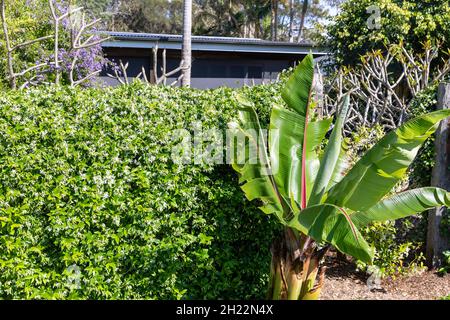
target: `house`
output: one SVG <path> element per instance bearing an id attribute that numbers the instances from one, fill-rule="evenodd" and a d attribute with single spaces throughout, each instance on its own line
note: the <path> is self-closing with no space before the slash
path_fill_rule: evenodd
<path id="1" fill-rule="evenodd" d="M 311 51 L 317 57 L 327 55 L 327 51 L 323 48 L 317 47 L 308 42 L 296 43 L 267 41 L 258 39 L 202 36 L 192 36 L 192 77 L 191 84 L 193 88 L 207 89 L 221 86 L 238 87 L 245 85 L 259 84 L 276 80 L 281 71 L 294 65 Z M 153 48 L 158 47 L 157 56 L 157 62 L 158 78 L 162 74 L 161 69 L 165 59 L 167 72 L 175 69 L 180 65 L 182 41 L 182 36 L 176 35 L 117 32 L 106 32 L 111 37 L 101 45 L 107 57 L 116 63 L 128 64 L 127 72 L 128 78 L 137 77 L 144 69 L 146 77 L 150 81 L 155 82 Z M 106 74 L 113 74 L 112 70 L 104 70 L 100 77 L 109 85 L 115 85 L 119 82 Z M 180 73 L 175 73 L 166 80 L 168 84 L 175 82 Z"/>

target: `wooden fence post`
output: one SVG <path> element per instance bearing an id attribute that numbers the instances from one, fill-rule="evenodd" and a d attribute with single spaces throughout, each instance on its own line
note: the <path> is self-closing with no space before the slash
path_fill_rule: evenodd
<path id="1" fill-rule="evenodd" d="M 441 122 L 439 128 L 436 132 L 435 148 L 436 158 L 436 163 L 433 169 L 431 185 L 437 187 L 450 191 L 450 120 L 447 118 Z M 428 215 L 427 246 L 426 250 L 427 260 L 430 267 L 435 268 L 440 267 L 442 260 L 442 252 L 450 248 L 449 236 L 440 231 L 441 222 L 442 218 L 446 213 L 447 208 L 442 207 L 430 211 Z M 438 110 L 445 109 L 450 109 L 450 83 L 441 83 L 438 89 L 438 102 L 437 106 Z"/>

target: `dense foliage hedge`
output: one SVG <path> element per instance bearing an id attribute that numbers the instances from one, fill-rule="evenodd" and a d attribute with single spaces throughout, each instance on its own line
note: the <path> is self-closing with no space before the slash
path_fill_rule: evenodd
<path id="1" fill-rule="evenodd" d="M 236 113 L 232 88 L 204 91 L 151 87 L 136 84 L 118 88 L 77 90 L 66 88 L 43 88 L 9 92 L 0 96 L 0 298 L 85 298 L 96 299 L 121 298 L 144 299 L 264 298 L 270 258 L 270 243 L 278 227 L 246 200 L 238 187 L 235 174 L 225 165 L 176 165 L 169 159 L 174 141 L 169 134 L 176 128 L 189 128 L 192 122 L 201 121 L 204 129 L 215 127 L 224 128 Z M 270 106 L 280 99 L 275 85 L 241 89 L 252 99 L 258 102 L 262 118 L 267 122 Z"/>

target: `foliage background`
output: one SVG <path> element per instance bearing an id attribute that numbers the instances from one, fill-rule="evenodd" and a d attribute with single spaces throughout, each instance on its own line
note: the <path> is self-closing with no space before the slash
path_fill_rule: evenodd
<path id="1" fill-rule="evenodd" d="M 270 246 L 276 228 L 253 204 L 246 202 L 240 190 L 235 176 L 226 165 L 176 165 L 170 160 L 171 148 L 177 141 L 171 141 L 170 133 L 177 128 L 189 128 L 192 121 L 201 121 L 204 129 L 216 127 L 223 128 L 236 112 L 231 88 L 206 91 L 135 85 L 103 90 L 92 89 L 44 88 L 8 92 L 0 97 L 0 244 L 0 297 L 5 299 L 18 298 L 78 298 L 101 299 L 118 298 L 147 299 L 262 298 L 266 290 L 266 280 L 270 259 Z M 279 98 L 275 86 L 242 88 L 259 106 L 262 117 L 267 122 L 269 107 Z M 80 289 L 75 284 L 77 267 L 80 272 Z"/>
<path id="2" fill-rule="evenodd" d="M 0 298 L 141 299 L 261 299 L 265 296 L 270 260 L 270 244 L 280 227 L 257 209 L 257 204 L 248 202 L 239 188 L 236 176 L 227 165 L 176 165 L 170 159 L 172 147 L 179 142 L 170 136 L 172 130 L 191 127 L 192 122 L 201 121 L 204 130 L 211 128 L 224 128 L 236 113 L 235 89 L 200 90 L 147 86 L 137 82 L 130 86 L 101 89 L 83 89 L 42 87 L 20 91 L 10 91 L 0 96 L 0 241 Z M 417 256 L 410 256 L 422 239 L 405 241 L 404 232 L 413 229 L 404 218 L 401 228 L 387 224 L 370 226 L 364 235 L 377 249 L 376 263 L 387 274 L 402 272 L 410 259 L 416 262 Z M 255 102 L 263 125 L 267 124 L 271 106 L 281 102 L 279 84 L 237 89 Z M 375 130 L 363 130 L 347 140 L 355 162 L 363 151 L 384 132 L 379 128 Z"/>
<path id="3" fill-rule="evenodd" d="M 360 63 L 360 57 L 373 50 L 379 49 L 383 50 L 388 46 L 402 42 L 410 49 L 421 51 L 424 42 L 428 40 L 442 45 L 442 50 L 447 51 L 450 47 L 449 41 L 450 29 L 450 3 L 446 0 L 427 0 L 415 1 L 393 0 L 347 0 L 342 4 L 340 13 L 327 28 L 327 39 L 323 39 L 333 51 L 337 64 L 352 65 Z M 369 6 L 378 6 L 380 10 L 380 28 L 369 28 L 367 23 L 372 13 L 366 12 Z"/>
<path id="4" fill-rule="evenodd" d="M 270 259 L 270 244 L 278 228 L 256 208 L 256 204 L 247 202 L 238 186 L 236 177 L 227 166 L 192 165 L 179 167 L 169 160 L 172 141 L 169 134 L 173 129 L 189 127 L 193 121 L 202 121 L 204 128 L 223 127 L 236 114 L 232 88 L 206 91 L 152 87 L 135 83 L 129 87 L 98 89 L 39 88 L 5 93 L 0 98 L 0 292 L 0 298 L 180 299 L 241 299 L 264 298 Z M 346 5 L 347 11 L 340 15 L 331 29 L 337 54 L 359 62 L 359 53 L 365 53 L 369 44 L 379 47 L 405 39 L 411 46 L 419 45 L 421 37 L 445 42 L 448 34 L 448 1 L 421 1 L 432 6 L 424 8 L 412 2 L 378 1 L 389 14 L 382 30 L 376 34 L 365 29 L 365 1 L 356 2 L 349 0 Z M 364 235 L 377 249 L 376 263 L 389 275 L 403 270 L 409 260 L 417 261 L 423 240 L 424 215 L 411 220 L 405 219 L 396 224 L 379 224 L 367 228 Z M 16 40 L 29 40 L 49 32 L 49 24 L 35 22 L 45 12 L 29 11 L 25 5 L 16 5 L 11 19 Z M 242 89 L 256 104 L 263 123 L 267 123 L 271 106 L 280 101 L 278 84 Z M 435 152 L 430 139 L 413 165 L 409 179 L 410 184 L 418 187 L 428 185 Z M 432 86 L 411 103 L 412 116 L 433 110 L 436 98 L 436 88 Z M 49 54 L 50 46 L 19 52 L 16 59 L 26 66 Z M 369 145 L 375 136 L 363 128 L 352 138 L 355 161 L 359 156 L 356 144 Z M 77 277 L 70 267 L 80 268 L 80 287 L 73 283 Z M 408 28 L 402 23 L 407 20 Z"/>
<path id="5" fill-rule="evenodd" d="M 312 40 L 317 32 L 317 28 L 312 28 L 316 22 L 328 21 L 337 7 L 343 0 L 312 0 L 305 1 L 277 0 L 193 0 L 193 33 L 199 35 L 246 37 L 254 37 L 264 39 L 272 39 L 272 27 L 277 29 L 277 39 L 289 41 L 290 18 L 292 8 L 293 36 L 296 42 L 304 3 L 306 2 L 305 23 L 302 38 L 304 40 Z M 101 17 L 104 21 L 107 29 L 117 31 L 125 31 L 180 34 L 182 30 L 182 0 L 129 0 L 125 1 L 111 0 L 72 0 L 72 2 L 85 7 L 97 17 Z M 276 10 L 278 18 L 276 24 L 273 18 Z"/>

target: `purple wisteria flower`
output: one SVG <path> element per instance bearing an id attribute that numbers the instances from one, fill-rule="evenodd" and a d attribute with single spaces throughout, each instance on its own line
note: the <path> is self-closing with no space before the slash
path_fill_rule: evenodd
<path id="1" fill-rule="evenodd" d="M 60 41 L 60 48 L 58 52 L 59 70 L 62 74 L 64 79 L 68 79 L 72 68 L 72 62 L 76 59 L 73 70 L 73 80 L 78 81 L 97 71 L 103 70 L 109 62 L 103 55 L 102 46 L 97 42 L 101 40 L 101 36 L 98 35 L 98 31 L 95 27 L 87 28 L 83 32 L 80 40 L 85 41 L 88 37 L 93 36 L 89 39 L 89 43 L 98 43 L 84 48 L 76 49 L 71 47 L 69 39 L 80 31 L 82 18 L 80 13 L 77 13 L 73 16 L 69 15 L 60 20 L 61 32 L 61 39 L 66 39 L 66 41 Z M 48 52 L 40 57 L 36 64 L 43 62 L 50 62 L 49 72 L 45 75 L 40 75 L 40 79 L 48 77 L 56 70 L 54 64 L 50 63 L 54 60 L 54 52 L 48 55 Z M 67 13 L 70 8 L 68 1 L 60 0 L 53 0 L 54 7 L 57 15 L 62 16 Z M 83 86 L 90 86 L 94 84 L 95 79 L 91 78 L 83 83 Z"/>

